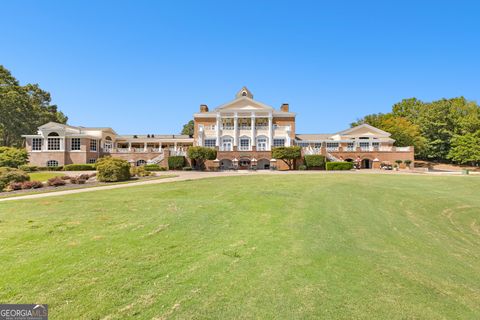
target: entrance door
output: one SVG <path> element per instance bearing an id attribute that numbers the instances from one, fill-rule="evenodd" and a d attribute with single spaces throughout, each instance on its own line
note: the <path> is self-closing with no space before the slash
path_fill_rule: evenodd
<path id="1" fill-rule="evenodd" d="M 241 159 L 239 162 L 239 169 L 249 169 L 250 167 L 250 160 L 248 159 Z"/>
<path id="2" fill-rule="evenodd" d="M 362 162 L 362 168 L 369 169 L 371 168 L 371 161 L 368 159 L 363 159 Z"/>

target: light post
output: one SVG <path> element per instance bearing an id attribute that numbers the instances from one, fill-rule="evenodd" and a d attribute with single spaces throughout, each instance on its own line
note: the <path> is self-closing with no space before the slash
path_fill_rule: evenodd
<path id="1" fill-rule="evenodd" d="M 234 168 L 234 170 L 237 170 L 238 166 L 238 159 L 236 158 L 235 157 L 232 161 Z"/>
<path id="2" fill-rule="evenodd" d="M 257 163 L 257 159 L 254 158 L 254 156 L 251 160 L 251 166 L 253 170 L 256 170 Z"/>

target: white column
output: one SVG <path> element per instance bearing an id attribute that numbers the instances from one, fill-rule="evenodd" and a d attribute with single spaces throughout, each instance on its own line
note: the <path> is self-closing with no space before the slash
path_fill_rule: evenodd
<path id="1" fill-rule="evenodd" d="M 255 128 L 255 115 L 252 111 L 251 116 L 251 145 L 252 147 L 256 145 Z"/>
<path id="2" fill-rule="evenodd" d="M 159 150 L 161 153 L 162 149 L 162 143 L 160 140 L 159 145 Z"/>
<path id="3" fill-rule="evenodd" d="M 234 146 L 237 146 L 238 144 L 238 117 L 237 112 L 235 112 L 234 117 Z"/>
<path id="4" fill-rule="evenodd" d="M 273 120 L 272 115 L 269 115 L 268 121 L 269 135 L 269 140 L 268 145 L 269 149 L 267 150 L 271 150 L 271 149 L 273 145 Z"/>
<path id="5" fill-rule="evenodd" d="M 144 142 L 144 152 L 147 152 L 147 144 L 148 143 Z"/>
<path id="6" fill-rule="evenodd" d="M 177 143 L 175 140 L 174 145 L 174 150 L 177 151 Z"/>
<path id="7" fill-rule="evenodd" d="M 65 137 L 64 137 L 60 139 L 60 149 L 61 151 L 65 151 Z"/>
<path id="8" fill-rule="evenodd" d="M 217 114 L 216 123 L 216 146 L 219 147 L 220 145 L 220 130 L 221 118 L 220 114 Z"/>
<path id="9" fill-rule="evenodd" d="M 128 142 L 128 151 L 131 151 L 131 142 Z"/>

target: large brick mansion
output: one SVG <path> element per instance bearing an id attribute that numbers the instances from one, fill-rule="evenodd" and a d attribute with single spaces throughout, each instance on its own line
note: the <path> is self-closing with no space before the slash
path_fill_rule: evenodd
<path id="1" fill-rule="evenodd" d="M 167 158 L 172 155 L 187 155 L 187 148 L 193 145 L 217 148 L 217 160 L 207 162 L 207 168 L 227 169 L 232 168 L 247 169 L 253 166 L 259 169 L 267 169 L 271 167 L 286 168 L 282 162 L 272 158 L 271 147 L 298 145 L 302 147 L 302 154 L 322 154 L 332 161 L 354 161 L 360 163 L 362 168 L 376 168 L 383 162 L 393 162 L 397 160 L 414 160 L 414 147 L 395 147 L 389 133 L 366 124 L 332 134 L 296 134 L 296 113 L 290 112 L 288 104 L 283 104 L 279 110 L 253 99 L 252 93 L 245 86 L 236 95 L 235 99 L 210 111 L 207 105 L 201 105 L 199 112 L 194 114 L 194 137 L 183 135 L 119 135 L 111 127 L 96 128 L 65 125 L 51 122 L 39 127 L 37 135 L 24 135 L 31 165 L 54 166 L 76 163 L 94 163 L 98 158 L 108 155 L 128 160 L 134 165 L 154 163 L 167 167 Z"/>

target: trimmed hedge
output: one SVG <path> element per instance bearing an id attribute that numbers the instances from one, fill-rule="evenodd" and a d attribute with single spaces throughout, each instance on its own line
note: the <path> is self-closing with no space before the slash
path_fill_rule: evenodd
<path id="1" fill-rule="evenodd" d="M 305 160 L 305 164 L 308 169 L 313 168 L 318 168 L 325 169 L 325 165 L 326 161 L 325 156 L 321 155 L 305 155 L 304 160 Z"/>
<path id="2" fill-rule="evenodd" d="M 7 167 L 1 167 L 0 170 L 0 192 L 12 182 L 21 182 L 28 181 L 30 180 L 30 176 L 25 172 L 21 170 Z"/>
<path id="3" fill-rule="evenodd" d="M 96 165 L 94 164 L 67 164 L 69 165 L 65 165 L 63 168 L 64 171 L 85 171 L 94 170 L 96 169 Z"/>
<path id="4" fill-rule="evenodd" d="M 185 165 L 185 157 L 183 156 L 172 156 L 168 158 L 168 166 L 170 170 L 175 170 L 182 169 Z"/>
<path id="5" fill-rule="evenodd" d="M 34 172 L 39 171 L 39 170 L 38 166 L 28 165 L 21 165 L 20 167 L 19 165 L 19 169 L 26 172 Z"/>
<path id="6" fill-rule="evenodd" d="M 130 164 L 125 160 L 120 159 L 116 158 L 102 158 L 97 161 L 96 167 L 98 172 L 97 177 L 97 181 L 108 182 L 112 182 L 129 180 L 131 176 L 130 175 Z"/>
<path id="7" fill-rule="evenodd" d="M 166 171 L 167 169 L 166 167 L 162 167 L 157 164 L 148 164 L 144 166 L 145 170 L 148 171 Z"/>
<path id="8" fill-rule="evenodd" d="M 298 170 L 304 171 L 302 170 L 307 170 L 307 166 L 305 165 L 300 165 L 298 166 Z"/>
<path id="9" fill-rule="evenodd" d="M 327 162 L 326 165 L 326 170 L 349 170 L 353 169 L 353 163 L 351 162 Z"/>
<path id="10" fill-rule="evenodd" d="M 63 166 L 52 166 L 48 167 L 37 167 L 38 171 L 61 171 L 63 170 Z"/>

